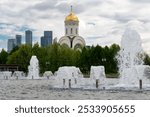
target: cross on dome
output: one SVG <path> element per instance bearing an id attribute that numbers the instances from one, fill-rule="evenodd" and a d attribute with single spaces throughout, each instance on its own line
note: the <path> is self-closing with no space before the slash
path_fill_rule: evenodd
<path id="1" fill-rule="evenodd" d="M 74 21 L 79 22 L 78 18 L 73 12 L 73 6 L 71 4 L 71 10 L 69 15 L 65 18 L 65 22 L 68 21 Z"/>

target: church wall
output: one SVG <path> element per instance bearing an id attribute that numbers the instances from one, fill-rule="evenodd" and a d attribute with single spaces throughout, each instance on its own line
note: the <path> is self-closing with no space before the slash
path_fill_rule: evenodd
<path id="1" fill-rule="evenodd" d="M 75 44 L 80 44 L 81 46 L 85 46 L 85 42 L 83 38 L 79 36 L 77 37 L 73 40 L 73 48 L 77 45 Z"/>
<path id="2" fill-rule="evenodd" d="M 66 46 L 67 44 L 69 48 L 71 44 L 70 45 L 70 41 L 69 38 L 64 36 L 65 37 L 62 37 L 59 41 L 60 45 L 66 44 Z"/>
<path id="3" fill-rule="evenodd" d="M 77 36 L 78 34 L 78 26 L 76 25 L 68 25 L 64 28 L 67 29 L 67 33 L 65 33 L 67 37 L 68 36 L 72 35 Z"/>

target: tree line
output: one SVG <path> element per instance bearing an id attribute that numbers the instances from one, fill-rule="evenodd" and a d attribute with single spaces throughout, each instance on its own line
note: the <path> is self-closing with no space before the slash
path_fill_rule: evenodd
<path id="1" fill-rule="evenodd" d="M 44 73 L 46 71 L 52 71 L 53 73 L 58 70 L 59 67 L 66 66 L 74 66 L 79 67 L 83 74 L 89 74 L 91 65 L 92 66 L 99 66 L 101 65 L 105 67 L 105 71 L 107 74 L 112 73 L 117 73 L 118 71 L 116 56 L 118 52 L 120 49 L 119 45 L 115 44 L 114 44 L 109 47 L 108 46 L 102 47 L 98 45 L 96 46 L 89 47 L 85 47 L 80 50 L 76 49 L 76 50 L 63 46 L 62 46 L 57 43 L 55 43 L 49 46 L 45 47 L 40 47 L 38 43 L 37 43 L 32 47 L 29 45 L 21 45 L 20 47 L 16 47 L 9 53 L 7 53 L 3 48 L 0 54 L 0 64 L 15 64 L 19 65 L 20 72 L 21 71 L 28 72 L 28 68 L 30 60 L 32 55 L 36 55 L 39 61 L 40 73 Z M 147 55 L 146 54 L 145 60 L 145 64 L 150 65 L 150 57 Z"/>

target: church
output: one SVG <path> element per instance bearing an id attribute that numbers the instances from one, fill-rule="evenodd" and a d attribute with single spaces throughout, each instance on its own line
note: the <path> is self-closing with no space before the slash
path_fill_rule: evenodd
<path id="1" fill-rule="evenodd" d="M 65 36 L 61 37 L 59 41 L 59 44 L 65 46 L 75 49 L 80 49 L 86 45 L 84 38 L 83 39 L 80 35 L 79 37 L 79 21 L 78 17 L 74 14 L 72 10 L 72 6 L 71 5 L 71 10 L 70 14 L 66 17 L 64 22 L 65 24 Z"/>

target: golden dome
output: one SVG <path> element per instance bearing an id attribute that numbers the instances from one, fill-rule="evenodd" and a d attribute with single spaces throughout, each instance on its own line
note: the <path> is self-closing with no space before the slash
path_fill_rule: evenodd
<path id="1" fill-rule="evenodd" d="M 65 21 L 77 21 L 78 22 L 79 21 L 77 16 L 72 12 L 65 18 Z"/>

